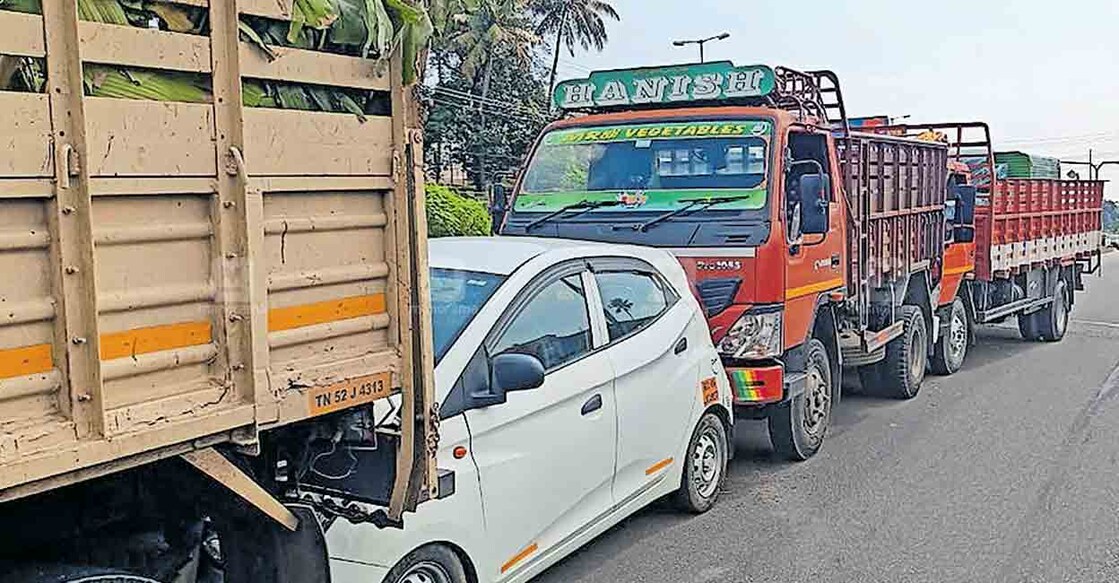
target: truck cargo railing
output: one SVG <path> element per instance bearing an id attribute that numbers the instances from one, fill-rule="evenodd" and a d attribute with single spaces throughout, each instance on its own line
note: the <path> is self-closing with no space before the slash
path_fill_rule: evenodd
<path id="1" fill-rule="evenodd" d="M 410 95 L 403 86 L 399 53 L 387 67 L 372 59 L 278 46 L 271 57 L 238 35 L 241 14 L 290 21 L 291 3 L 257 0 L 188 2 L 209 11 L 208 34 L 192 34 L 79 21 L 74 1 L 42 3 L 43 15 L 0 11 L 0 53 L 44 61 L 48 72 L 45 92 L 0 92 L 0 134 L 7 144 L 0 165 L 0 264 L 7 275 L 0 287 L 0 501 L 226 441 L 252 448 L 263 431 L 404 393 L 395 511 L 403 509 L 406 486 L 434 478 L 434 467 L 414 467 L 434 438 L 429 352 L 422 348 L 428 329 L 427 291 L 417 274 L 426 273 L 420 133 L 409 128 Z M 154 101 L 83 96 L 83 67 L 94 64 L 196 75 L 212 88 L 212 103 Z M 242 82 L 255 79 L 371 92 L 382 104 L 363 115 L 243 106 Z"/>

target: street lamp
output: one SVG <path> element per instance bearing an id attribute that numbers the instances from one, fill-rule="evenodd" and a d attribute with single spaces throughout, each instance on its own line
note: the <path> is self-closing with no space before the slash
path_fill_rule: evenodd
<path id="1" fill-rule="evenodd" d="M 700 61 L 701 63 L 705 62 L 704 45 L 708 42 L 718 40 L 724 40 L 730 37 L 730 32 L 724 32 L 718 35 L 701 39 L 687 40 L 677 40 L 673 42 L 673 46 L 681 47 L 692 44 L 699 45 Z"/>

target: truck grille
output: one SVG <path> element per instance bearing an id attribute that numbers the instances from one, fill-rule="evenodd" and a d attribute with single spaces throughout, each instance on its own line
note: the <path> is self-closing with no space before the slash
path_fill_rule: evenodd
<path id="1" fill-rule="evenodd" d="M 720 313 L 731 305 L 741 283 L 741 278 L 720 278 L 716 279 L 709 279 L 698 282 L 696 286 L 699 298 L 705 309 L 707 317 L 711 317 Z"/>

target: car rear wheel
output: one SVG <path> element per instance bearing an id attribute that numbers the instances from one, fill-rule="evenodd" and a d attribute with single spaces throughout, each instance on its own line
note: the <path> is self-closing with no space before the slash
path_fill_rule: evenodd
<path id="1" fill-rule="evenodd" d="M 793 398 L 787 403 L 779 406 L 769 415 L 768 428 L 772 444 L 780 456 L 793 461 L 804 461 L 815 455 L 821 447 L 829 425 L 833 393 L 833 382 L 827 350 L 819 339 L 811 339 L 807 346 L 806 386 L 804 393 Z"/>
<path id="2" fill-rule="evenodd" d="M 385 579 L 385 583 L 468 583 L 464 567 L 456 554 L 450 549 L 442 545 L 429 545 L 415 550 L 399 562 L 388 574 Z"/>
<path id="3" fill-rule="evenodd" d="M 967 314 L 964 303 L 957 297 L 946 311 L 947 327 L 935 346 L 931 363 L 933 372 L 939 375 L 952 375 L 961 368 L 966 357 L 969 341 L 969 326 Z"/>
<path id="4" fill-rule="evenodd" d="M 673 504 L 682 511 L 697 514 L 704 513 L 714 506 L 725 482 L 727 465 L 729 454 L 729 442 L 727 430 L 722 421 L 714 414 L 709 412 L 704 414 L 697 426 L 690 441 L 684 463 L 683 474 L 679 488 L 673 496 Z"/>

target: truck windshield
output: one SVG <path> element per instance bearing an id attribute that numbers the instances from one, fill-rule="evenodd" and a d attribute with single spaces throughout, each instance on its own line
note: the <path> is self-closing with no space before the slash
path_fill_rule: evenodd
<path id="1" fill-rule="evenodd" d="M 533 156 L 514 205 L 515 212 L 553 212 L 566 206 L 583 202 L 618 201 L 621 205 L 605 206 L 585 214 L 634 210 L 659 212 L 677 210 L 698 197 L 724 197 L 741 195 L 742 199 L 718 206 L 719 211 L 765 208 L 767 168 L 771 123 L 759 120 L 733 120 L 585 127 L 555 130 L 547 134 Z"/>
<path id="2" fill-rule="evenodd" d="M 432 319 L 435 360 L 438 364 L 473 318 L 506 278 L 502 276 L 487 273 L 435 268 L 430 271 L 430 285 L 432 301 Z"/>

